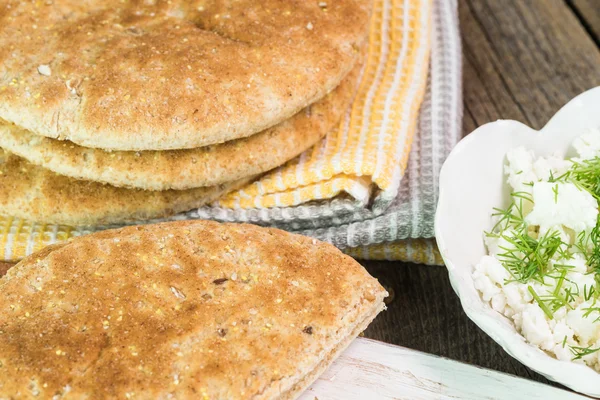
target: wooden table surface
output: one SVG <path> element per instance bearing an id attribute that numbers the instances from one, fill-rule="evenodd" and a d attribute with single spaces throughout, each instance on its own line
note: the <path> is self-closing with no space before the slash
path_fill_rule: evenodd
<path id="1" fill-rule="evenodd" d="M 480 125 L 499 119 L 516 119 L 539 130 L 557 110 L 575 96 L 588 89 L 600 85 L 600 0 L 458 0 L 463 46 L 464 113 L 463 131 L 465 135 Z M 362 264 L 387 287 L 393 297 L 387 311 L 380 315 L 364 334 L 368 337 L 543 382 L 548 381 L 510 357 L 503 349 L 471 322 L 462 310 L 457 297 L 451 288 L 445 268 L 394 262 L 366 262 Z"/>

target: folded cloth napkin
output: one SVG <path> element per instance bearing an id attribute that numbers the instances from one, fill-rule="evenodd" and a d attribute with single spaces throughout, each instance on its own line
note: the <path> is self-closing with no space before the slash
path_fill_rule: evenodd
<path id="1" fill-rule="evenodd" d="M 374 227 L 366 228 L 374 237 L 379 235 L 384 242 L 379 244 L 373 244 L 375 240 L 364 241 L 357 247 L 349 247 L 344 251 L 357 259 L 400 260 L 432 265 L 442 265 L 443 261 L 433 239 L 407 239 L 394 241 L 394 237 L 400 238 L 433 237 L 435 209 L 439 194 L 438 182 L 441 165 L 453 147 L 461 139 L 462 125 L 462 93 L 461 54 L 457 7 L 456 0 L 434 0 L 432 26 L 433 30 L 431 63 L 429 83 L 426 97 L 421 110 L 417 136 L 420 140 L 420 145 L 415 144 L 411 152 L 408 172 L 401 185 L 400 195 L 386 212 L 390 227 L 387 236 L 384 229 Z"/>
<path id="2" fill-rule="evenodd" d="M 374 201 L 380 209 L 385 209 L 396 195 L 399 183 L 406 167 L 418 113 L 425 91 L 430 48 L 431 14 L 430 0 L 374 0 L 369 36 L 369 46 L 364 68 L 361 73 L 359 88 L 351 108 L 343 118 L 336 130 L 332 132 L 318 145 L 298 158 L 275 170 L 248 187 L 224 197 L 217 204 L 223 208 L 248 209 L 270 209 L 274 207 L 290 207 L 316 200 L 331 199 L 342 193 L 348 193 L 361 207 L 373 200 L 371 194 L 375 191 Z"/>
<path id="3" fill-rule="evenodd" d="M 336 131 L 329 135 L 322 143 L 289 164 L 268 175 L 256 183 L 223 199 L 217 204 L 176 216 L 171 219 L 208 218 L 226 221 L 245 221 L 275 226 L 313 236 L 332 242 L 357 258 L 396 259 L 439 265 L 441 261 L 432 240 L 416 239 L 433 237 L 433 218 L 437 196 L 437 179 L 441 163 L 459 136 L 461 111 L 460 70 L 460 45 L 455 1 L 434 0 L 433 5 L 428 1 L 394 0 L 376 0 L 371 33 L 369 60 L 363 71 L 362 82 L 355 104 Z M 0 217 L 0 260 L 17 260 L 46 245 L 108 227 L 78 228 L 30 223 L 22 220 Z M 428 51 L 431 46 L 431 67 L 426 81 Z M 417 119 L 417 114 L 424 91 L 425 101 Z"/>
<path id="4" fill-rule="evenodd" d="M 442 260 L 433 241 L 415 238 L 432 238 L 434 234 L 434 218 L 438 195 L 439 172 L 446 157 L 461 137 L 462 120 L 461 52 L 458 24 L 457 5 L 455 0 L 434 0 L 433 5 L 430 66 L 425 97 L 418 117 L 417 132 L 413 140 L 406 171 L 399 181 L 399 189 L 393 197 L 376 198 L 372 207 L 364 207 L 357 200 L 348 196 L 329 201 L 294 207 L 263 209 L 229 209 L 222 207 L 204 207 L 194 213 L 194 217 L 215 219 L 225 221 L 243 221 L 275 226 L 328 241 L 345 250 L 350 255 L 363 259 L 381 259 L 409 261 L 426 264 L 442 264 Z M 400 157 L 399 164 L 403 167 L 404 159 Z"/>
<path id="5" fill-rule="evenodd" d="M 432 50 L 429 86 L 421 112 L 418 135 L 422 145 L 413 147 L 407 175 L 402 185 L 401 193 L 408 193 L 407 200 L 403 200 L 401 195 L 387 212 L 390 219 L 400 221 L 412 218 L 412 225 L 399 223 L 397 228 L 389 228 L 394 233 L 383 239 L 391 241 L 378 244 L 370 244 L 347 248 L 346 253 L 358 259 L 400 260 L 432 265 L 443 265 L 443 261 L 433 239 L 409 239 L 392 241 L 394 236 L 403 237 L 433 237 L 435 209 L 439 194 L 438 182 L 441 165 L 454 145 L 460 140 L 462 129 L 462 99 L 461 54 L 457 6 L 456 0 L 434 0 Z M 409 217 L 394 213 L 403 209 L 403 204 L 408 204 Z M 382 230 L 373 229 L 374 234 Z"/>

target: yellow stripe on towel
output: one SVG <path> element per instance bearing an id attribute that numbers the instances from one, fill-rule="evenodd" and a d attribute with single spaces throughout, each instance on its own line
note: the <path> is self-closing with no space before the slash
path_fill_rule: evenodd
<path id="1" fill-rule="evenodd" d="M 378 244 L 362 247 L 344 249 L 345 253 L 357 259 L 368 260 L 387 260 L 411 262 L 419 264 L 436 265 L 445 265 L 434 239 L 408 239 L 395 242 Z"/>
<path id="2" fill-rule="evenodd" d="M 333 131 L 320 143 L 300 157 L 273 171 L 258 181 L 221 199 L 216 204 L 226 208 L 265 208 L 293 206 L 315 200 L 330 199 L 342 192 L 348 193 L 360 201 L 365 200 L 359 197 L 371 193 L 373 184 L 384 193 L 395 192 L 406 167 L 416 125 L 418 112 L 425 92 L 430 44 L 430 19 L 431 5 L 429 0 L 375 0 L 369 39 L 369 51 L 356 98 L 351 108 L 340 123 L 339 128 Z"/>

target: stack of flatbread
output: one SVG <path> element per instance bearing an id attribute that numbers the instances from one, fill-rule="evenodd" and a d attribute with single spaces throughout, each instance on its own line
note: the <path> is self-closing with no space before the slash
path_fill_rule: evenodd
<path id="1" fill-rule="evenodd" d="M 0 214 L 45 222 L 73 225 L 107 224 L 169 216 L 207 203 L 299 155 L 336 127 L 352 100 L 357 84 L 370 16 L 370 0 L 266 0 L 132 1 L 114 0 L 94 1 L 56 0 L 52 2 L 8 1 L 0 7 L 0 206 Z"/>

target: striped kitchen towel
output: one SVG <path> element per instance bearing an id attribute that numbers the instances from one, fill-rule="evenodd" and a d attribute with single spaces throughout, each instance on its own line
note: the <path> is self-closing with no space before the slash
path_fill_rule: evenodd
<path id="1" fill-rule="evenodd" d="M 321 182 L 321 193 L 308 198 L 311 202 L 303 205 L 302 194 L 292 196 L 291 203 L 278 203 L 284 199 L 267 195 L 286 192 L 265 193 L 266 184 L 256 192 L 261 201 L 271 201 L 282 205 L 299 204 L 295 206 L 264 208 L 247 208 L 251 204 L 241 204 L 245 201 L 234 197 L 247 195 L 238 193 L 218 204 L 176 216 L 172 219 L 208 218 L 226 221 L 243 221 L 275 226 L 320 238 L 331 242 L 356 258 L 403 260 L 429 264 L 441 264 L 441 259 L 432 240 L 433 232 L 433 219 L 438 192 L 437 181 L 440 167 L 451 148 L 459 139 L 462 112 L 460 50 L 456 4 L 454 0 L 433 0 L 431 28 L 431 57 L 424 102 L 417 119 L 416 108 L 419 103 L 401 113 L 390 109 L 386 119 L 400 117 L 399 123 L 402 128 L 392 143 L 404 146 L 394 150 L 398 156 L 389 179 L 382 178 L 381 172 L 375 174 L 377 165 L 388 165 L 388 162 L 379 163 L 368 152 L 357 158 L 372 168 L 372 175 L 362 175 L 356 170 L 352 173 L 323 172 L 311 178 L 316 163 L 306 170 L 305 185 L 296 188 L 319 187 L 316 183 Z M 0 217 L 0 259 L 17 260 L 48 244 L 62 241 L 106 227 L 80 228 L 29 223 L 25 221 Z M 390 35 L 390 27 L 403 27 L 405 35 L 417 35 L 411 22 L 416 14 L 410 11 L 415 6 L 428 8 L 431 3 L 393 0 L 377 1 L 381 21 L 387 21 L 387 28 L 378 30 L 380 36 Z M 325 139 L 321 145 L 304 154 L 302 158 L 270 175 L 274 188 L 281 188 L 294 181 L 279 181 L 287 168 L 296 168 L 301 164 L 308 166 L 315 157 L 325 157 L 334 144 L 344 144 L 344 137 L 352 131 L 340 130 L 351 125 L 354 107 L 348 114 L 336 136 Z M 385 109 L 375 108 L 370 111 L 372 126 L 391 126 L 372 116 L 382 115 Z M 322 197 L 324 184 L 333 180 L 346 181 L 346 186 L 333 186 L 325 190 L 330 195 Z M 418 89 L 401 75 L 403 90 Z M 362 141 L 376 148 L 378 144 L 368 134 Z M 401 25 L 393 24 L 392 17 L 406 17 Z M 237 208 L 224 208 L 226 201 L 238 202 Z M 390 55 L 391 40 L 380 39 L 389 48 L 383 52 Z M 339 164 L 334 171 L 353 171 Z M 407 57 L 411 50 L 400 50 L 401 57 Z M 404 11 L 392 13 L 401 3 Z M 244 191 L 252 192 L 258 185 L 254 185 Z M 332 164 L 336 164 L 344 157 L 340 155 Z M 334 177 L 328 180 L 319 180 L 327 176 Z M 317 199 L 336 196 L 330 200 Z M 291 175 L 298 175 L 297 168 Z M 385 134 L 395 135 L 393 130 Z M 410 149 L 408 160 L 405 154 Z"/>
<path id="2" fill-rule="evenodd" d="M 357 247 L 346 247 L 345 252 L 355 258 L 381 260 L 399 260 L 431 265 L 443 265 L 443 261 L 434 239 L 409 239 L 420 237 L 433 238 L 435 209 L 439 195 L 439 173 L 443 162 L 462 135 L 462 82 L 461 53 L 457 7 L 456 0 L 434 0 L 432 50 L 429 88 L 421 111 L 418 134 L 421 144 L 414 146 L 411 153 L 407 176 L 403 180 L 401 194 L 387 211 L 385 219 L 393 227 L 388 229 L 375 222 L 369 227 L 364 227 L 374 237 L 378 236 L 383 243 L 373 244 L 376 240 L 369 239 L 363 242 Z M 349 229 L 346 233 L 346 240 L 351 240 L 354 236 Z"/>
<path id="3" fill-rule="evenodd" d="M 342 119 L 337 129 L 332 132 L 318 145 L 298 158 L 279 168 L 247 187 L 222 198 L 217 204 L 222 207 L 238 209 L 288 207 L 316 200 L 331 199 L 344 192 L 364 206 L 372 199 L 372 193 L 376 193 L 375 200 L 389 203 L 396 195 L 401 177 L 406 167 L 418 113 L 425 92 L 430 46 L 431 18 L 431 0 L 374 0 L 369 36 L 369 46 L 357 94 L 351 108 Z"/>
<path id="4" fill-rule="evenodd" d="M 195 218 L 207 218 L 225 221 L 241 221 L 274 226 L 331 242 L 356 258 L 399 260 L 428 264 L 441 264 L 442 260 L 433 240 L 416 238 L 432 238 L 434 234 L 434 216 L 439 192 L 438 183 L 440 169 L 445 159 L 455 144 L 460 140 L 462 129 L 462 99 L 461 50 L 458 23 L 457 5 L 455 0 L 434 0 L 433 7 L 430 68 L 426 95 L 419 114 L 416 133 L 409 156 L 408 167 L 401 180 L 398 192 L 389 202 L 382 201 L 379 208 L 376 200 L 372 207 L 364 207 L 352 197 L 340 197 L 330 201 L 292 207 L 264 209 L 241 209 L 233 210 L 220 207 L 204 207 L 191 215 Z"/>

